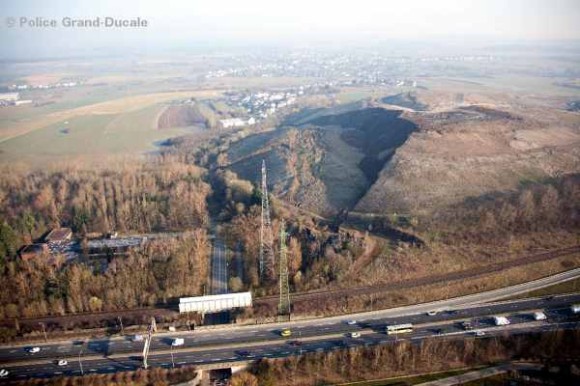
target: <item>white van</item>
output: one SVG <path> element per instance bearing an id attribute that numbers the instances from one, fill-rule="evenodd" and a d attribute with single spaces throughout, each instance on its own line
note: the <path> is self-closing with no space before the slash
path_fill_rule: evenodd
<path id="1" fill-rule="evenodd" d="M 537 311 L 539 312 L 534 312 L 533 316 L 534 318 L 534 320 L 539 321 L 546 320 L 547 318 L 544 312 L 541 312 Z"/>

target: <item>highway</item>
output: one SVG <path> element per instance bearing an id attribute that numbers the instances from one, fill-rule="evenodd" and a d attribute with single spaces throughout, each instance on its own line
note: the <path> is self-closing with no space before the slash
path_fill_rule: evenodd
<path id="1" fill-rule="evenodd" d="M 571 314 L 570 304 L 580 302 L 580 294 L 520 300 L 475 306 L 467 306 L 456 310 L 442 311 L 433 316 L 423 313 L 385 317 L 368 313 L 366 318 L 358 318 L 355 324 L 348 324 L 348 315 L 332 322 L 325 319 L 269 325 L 199 330 L 193 332 L 156 335 L 150 349 L 149 365 L 167 367 L 172 366 L 170 353 L 172 337 L 179 336 L 185 338 L 185 346 L 173 349 L 175 365 L 213 363 L 251 360 L 259 358 L 280 357 L 308 352 L 329 350 L 352 346 L 382 344 L 398 339 L 408 339 L 419 340 L 428 337 L 457 336 L 473 335 L 473 331 L 464 331 L 461 325 L 462 321 L 470 320 L 475 329 L 486 331 L 486 336 L 502 333 L 507 329 L 522 328 L 526 331 L 550 329 L 559 327 L 572 328 L 580 327 L 577 317 Z M 86 372 L 110 372 L 135 369 L 141 365 L 140 353 L 143 343 L 132 342 L 125 337 L 106 340 L 96 340 L 78 344 L 71 342 L 42 345 L 38 354 L 29 354 L 23 346 L 1 347 L 2 368 L 10 370 L 10 379 L 20 379 L 30 377 L 45 377 L 59 375 L 76 375 L 80 373 L 78 361 L 79 351 L 83 350 L 83 366 Z M 385 334 L 385 326 L 400 323 L 413 323 L 415 327 L 414 333 L 396 338 Z M 495 327 L 491 315 L 507 315 L 512 324 L 506 327 Z M 549 321 L 534 321 L 531 313 L 535 310 L 545 310 Z M 281 328 L 292 328 L 292 338 L 282 338 L 279 333 Z M 66 357 L 70 365 L 63 367 L 56 366 L 55 361 Z M 361 338 L 348 338 L 350 332 L 361 332 Z M 302 344 L 289 344 L 298 341 Z"/>

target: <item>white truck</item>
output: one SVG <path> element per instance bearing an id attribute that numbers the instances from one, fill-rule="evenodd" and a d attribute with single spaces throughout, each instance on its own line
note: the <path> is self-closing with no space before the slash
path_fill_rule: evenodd
<path id="1" fill-rule="evenodd" d="M 507 317 L 503 316 L 494 316 L 493 318 L 495 326 L 505 326 L 510 324 L 509 318 L 508 320 Z"/>
<path id="2" fill-rule="evenodd" d="M 580 313 L 580 304 L 573 304 L 571 307 L 571 312 L 574 314 L 576 314 Z"/>

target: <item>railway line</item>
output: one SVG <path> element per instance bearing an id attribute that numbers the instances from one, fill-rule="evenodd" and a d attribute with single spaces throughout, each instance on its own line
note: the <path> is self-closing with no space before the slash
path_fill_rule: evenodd
<path id="1" fill-rule="evenodd" d="M 367 295 L 396 290 L 405 289 L 443 282 L 471 279 L 499 272 L 506 269 L 513 268 L 539 262 L 546 261 L 565 256 L 580 253 L 580 244 L 569 247 L 523 256 L 510 260 L 487 266 L 471 268 L 467 270 L 389 283 L 373 286 L 368 286 L 349 288 L 340 288 L 307 292 L 291 293 L 292 303 L 316 301 L 323 301 L 324 299 Z M 114 325 L 119 317 L 124 319 L 125 326 L 131 324 L 130 320 L 134 320 L 136 324 L 145 323 L 152 315 L 161 320 L 167 320 L 175 318 L 179 315 L 176 304 L 171 303 L 162 306 L 103 312 L 75 314 L 60 316 L 50 316 L 38 318 L 25 318 L 17 320 L 20 328 L 26 329 L 39 330 L 42 323 L 47 328 L 65 328 L 82 327 L 90 324 L 94 325 L 109 326 Z M 278 301 L 278 295 L 255 298 L 254 305 L 271 307 L 276 305 Z M 0 326 L 14 327 L 15 319 L 4 319 L 0 321 Z"/>

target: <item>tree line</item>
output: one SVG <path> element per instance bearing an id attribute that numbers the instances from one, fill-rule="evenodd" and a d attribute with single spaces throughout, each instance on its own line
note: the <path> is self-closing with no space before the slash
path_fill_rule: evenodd
<path id="1" fill-rule="evenodd" d="M 489 194 L 484 196 L 467 199 L 462 203 L 435 214 L 432 218 L 422 220 L 421 228 L 426 232 L 438 229 L 451 238 L 461 237 L 466 240 L 476 241 L 481 238 L 494 237 L 501 238 L 511 234 L 522 234 L 545 231 L 556 231 L 560 230 L 569 231 L 580 228 L 580 174 L 573 174 L 547 180 L 523 183 L 517 191 Z"/>
<path id="2" fill-rule="evenodd" d="M 183 163 L 169 157 L 165 157 L 149 162 L 130 164 L 99 170 L 73 168 L 57 171 L 46 171 L 42 170 L 22 172 L 5 169 L 0 180 L 0 262 L 5 261 L 6 257 L 14 255 L 19 246 L 33 241 L 52 228 L 62 226 L 71 227 L 75 233 L 82 235 L 92 232 L 106 233 L 116 231 L 121 233 L 134 232 L 143 233 L 170 230 L 182 230 L 205 226 L 208 222 L 206 198 L 211 190 L 209 185 L 203 181 L 203 169 Z"/>
<path id="3" fill-rule="evenodd" d="M 426 339 L 417 344 L 412 344 L 408 339 L 392 344 L 367 347 L 356 347 L 323 353 L 310 353 L 300 356 L 292 356 L 281 359 L 265 359 L 258 361 L 247 373 L 240 373 L 232 378 L 232 384 L 237 386 L 302 385 L 332 384 L 369 379 L 385 378 L 417 373 L 444 371 L 454 368 L 469 367 L 516 360 L 538 361 L 547 363 L 578 358 L 580 354 L 580 332 L 576 330 L 559 330 L 550 332 L 494 337 L 482 339 L 469 338 L 453 340 L 449 339 Z"/>
<path id="4" fill-rule="evenodd" d="M 0 277 L 4 289 L 0 293 L 0 319 L 72 314 L 83 312 L 111 311 L 145 307 L 168 302 L 173 298 L 183 296 L 201 295 L 208 276 L 209 252 L 209 241 L 205 229 L 199 229 L 182 234 L 177 238 L 153 240 L 147 243 L 144 248 L 130 252 L 128 256 L 114 257 L 101 271 L 91 264 L 69 264 L 63 267 L 47 264 L 41 260 L 24 261 L 17 259 L 8 262 Z"/>

